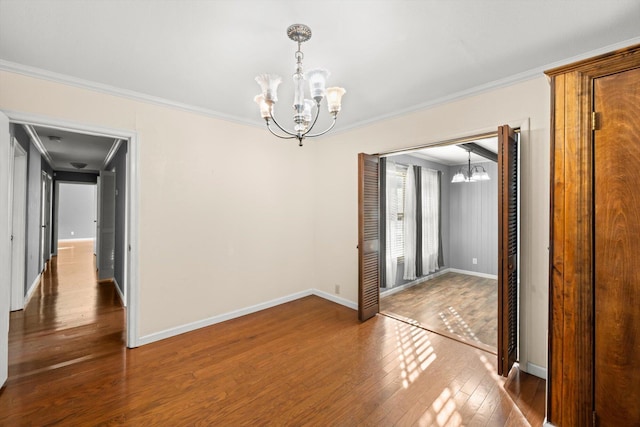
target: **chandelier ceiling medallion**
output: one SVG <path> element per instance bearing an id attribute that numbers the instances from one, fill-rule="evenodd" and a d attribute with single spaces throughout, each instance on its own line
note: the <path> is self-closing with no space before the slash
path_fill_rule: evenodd
<path id="1" fill-rule="evenodd" d="M 259 106 L 262 118 L 264 118 L 268 129 L 273 135 L 283 139 L 297 139 L 301 147 L 305 138 L 317 137 L 326 133 L 334 127 L 339 112 L 341 108 L 341 99 L 345 92 L 345 88 L 337 87 L 324 88 L 330 73 L 325 69 L 314 69 L 303 74 L 302 60 L 304 56 L 301 50 L 301 44 L 311 38 L 312 33 L 308 26 L 301 24 L 295 24 L 288 27 L 287 34 L 290 39 L 297 43 L 298 48 L 295 54 L 296 66 L 293 78 L 295 91 L 293 105 L 294 131 L 289 131 L 282 127 L 276 120 L 274 116 L 274 106 L 277 101 L 277 89 L 282 80 L 280 76 L 273 74 L 260 74 L 255 79 L 262 89 L 262 93 L 253 98 Z M 314 134 L 310 134 L 319 116 L 321 102 L 326 95 L 328 110 L 333 119 L 332 123 L 326 130 Z M 305 99 L 304 83 L 305 79 L 309 84 L 310 99 Z M 273 130 L 270 123 L 273 122 L 282 134 Z"/>
<path id="2" fill-rule="evenodd" d="M 488 174 L 483 166 L 477 165 L 471 166 L 471 152 L 472 151 L 468 150 L 468 161 L 467 170 L 464 172 L 464 168 L 460 168 L 457 172 L 453 177 L 451 183 L 467 182 L 472 182 L 490 180 L 490 178 Z"/>

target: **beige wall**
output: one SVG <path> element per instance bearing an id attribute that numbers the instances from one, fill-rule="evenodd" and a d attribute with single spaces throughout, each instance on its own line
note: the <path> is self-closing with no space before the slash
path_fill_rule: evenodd
<path id="1" fill-rule="evenodd" d="M 550 90 L 546 77 L 542 77 L 422 111 L 379 122 L 368 126 L 329 136 L 314 145 L 315 169 L 315 233 L 316 239 L 314 259 L 316 288 L 333 294 L 335 284 L 340 284 L 344 298 L 357 301 L 357 152 L 377 153 L 436 142 L 495 130 L 502 124 L 518 125 L 529 118 L 530 134 L 524 135 L 521 150 L 521 305 L 521 365 L 527 368 L 527 362 L 546 368 L 546 331 L 547 327 L 549 192 L 549 135 L 550 119 L 549 102 Z M 344 108 L 348 108 L 348 98 L 345 98 Z"/>
<path id="2" fill-rule="evenodd" d="M 522 224 L 521 249 L 522 323 L 521 360 L 546 368 L 548 206 L 549 190 L 549 85 L 543 77 L 429 109 L 318 139 L 300 148 L 294 143 L 281 143 L 261 129 L 8 72 L 0 72 L 0 109 L 15 111 L 84 124 L 135 131 L 139 141 L 140 209 L 140 336 L 145 336 L 313 288 L 332 294 L 337 283 L 341 286 L 341 297 L 357 302 L 357 202 L 356 181 L 358 152 L 373 153 L 425 144 L 492 130 L 505 123 L 518 125 L 529 119 L 531 131 L 522 146 Z"/>
<path id="3" fill-rule="evenodd" d="M 311 185 L 311 153 L 297 146 L 274 141 L 264 130 L 70 86 L 11 73 L 0 72 L 0 109 L 34 114 L 72 122 L 136 131 L 139 144 L 140 208 L 140 302 L 139 335 L 144 336 L 278 298 L 311 288 L 307 278 L 312 270 L 313 220 Z"/>

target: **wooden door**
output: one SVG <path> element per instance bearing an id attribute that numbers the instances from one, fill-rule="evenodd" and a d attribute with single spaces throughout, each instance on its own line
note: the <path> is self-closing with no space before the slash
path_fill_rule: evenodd
<path id="1" fill-rule="evenodd" d="M 379 160 L 378 156 L 360 153 L 358 157 L 358 249 L 359 283 L 358 308 L 359 318 L 362 322 L 374 316 L 379 312 L 379 294 L 380 264 L 379 237 L 380 233 L 379 214 Z"/>
<path id="2" fill-rule="evenodd" d="M 594 106 L 600 127 L 594 132 L 594 196 L 595 216 L 594 221 L 595 269 L 594 300 L 595 318 L 594 403 L 598 426 L 640 425 L 640 261 L 638 257 L 640 251 L 640 134 L 640 68 L 594 79 Z"/>
<path id="3" fill-rule="evenodd" d="M 517 359 L 518 341 L 518 214 L 518 145 L 514 131 L 509 126 L 505 125 L 498 128 L 498 196 L 499 200 L 498 213 L 498 256 L 499 262 L 498 271 L 498 374 L 506 376 Z"/>

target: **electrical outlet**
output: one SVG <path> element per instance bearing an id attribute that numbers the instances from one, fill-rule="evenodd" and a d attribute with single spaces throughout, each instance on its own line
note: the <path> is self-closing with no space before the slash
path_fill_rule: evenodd
<path id="1" fill-rule="evenodd" d="M 337 284 L 336 283 L 334 291 L 336 295 L 337 294 L 340 294 L 340 286 L 341 285 Z"/>
<path id="2" fill-rule="evenodd" d="M 476 265 L 478 263 L 477 258 L 472 258 L 472 264 Z"/>
<path id="3" fill-rule="evenodd" d="M 73 236 L 75 234 L 74 230 L 73 232 L 72 230 L 70 234 Z"/>

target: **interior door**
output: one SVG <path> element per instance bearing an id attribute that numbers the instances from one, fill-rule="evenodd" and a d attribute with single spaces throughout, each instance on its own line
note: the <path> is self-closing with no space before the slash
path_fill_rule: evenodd
<path id="1" fill-rule="evenodd" d="M 594 304 L 595 311 L 594 374 L 594 403 L 598 426 L 640 426 L 640 311 L 640 262 L 637 257 L 640 252 L 640 199 L 637 186 L 640 181 L 640 126 L 637 121 L 640 116 L 640 68 L 594 79 L 594 107 L 599 117 L 599 129 L 594 132 L 594 201 L 595 209 L 594 246 L 595 265 Z"/>
<path id="2" fill-rule="evenodd" d="M 358 305 L 359 319 L 363 321 L 375 316 L 379 311 L 380 262 L 379 239 L 380 230 L 379 215 L 379 160 L 378 156 L 361 153 L 358 156 L 358 254 L 359 276 L 359 292 Z"/>
<path id="3" fill-rule="evenodd" d="M 10 205 L 9 190 L 10 175 L 9 174 L 11 158 L 10 157 L 10 145 L 9 122 L 8 118 L 4 114 L 0 113 L 0 387 L 2 387 L 6 381 L 8 376 L 8 344 L 9 322 L 10 300 L 10 284 L 11 256 L 9 210 Z"/>
<path id="4" fill-rule="evenodd" d="M 498 212 L 498 306 L 498 365 L 498 374 L 506 376 L 517 359 L 518 341 L 518 144 L 515 133 L 508 125 L 499 126 L 498 133 L 498 197 L 499 201 Z"/>
<path id="5" fill-rule="evenodd" d="M 115 211 L 116 189 L 115 172 L 101 171 L 100 174 L 99 189 L 98 224 L 97 230 L 99 235 L 98 242 L 97 266 L 98 272 L 98 280 L 110 279 L 114 277 L 115 243 Z"/>

